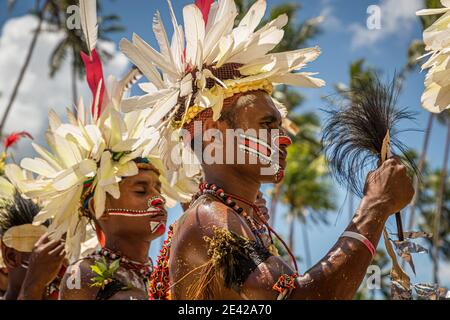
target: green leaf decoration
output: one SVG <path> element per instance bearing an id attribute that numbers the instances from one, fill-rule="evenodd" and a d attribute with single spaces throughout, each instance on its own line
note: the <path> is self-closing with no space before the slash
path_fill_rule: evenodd
<path id="1" fill-rule="evenodd" d="M 114 275 L 120 266 L 120 259 L 115 260 L 109 264 L 103 256 L 102 261 L 96 261 L 94 265 L 91 266 L 91 270 L 98 276 L 91 278 L 91 283 L 92 281 L 91 287 L 99 287 L 103 289 L 109 283 L 113 281 Z"/>

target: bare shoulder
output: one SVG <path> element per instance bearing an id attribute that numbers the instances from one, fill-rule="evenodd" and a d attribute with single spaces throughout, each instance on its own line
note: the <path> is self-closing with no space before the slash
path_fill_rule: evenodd
<path id="1" fill-rule="evenodd" d="M 93 259 L 83 259 L 69 266 L 61 282 L 60 293 L 60 300 L 95 300 L 97 294 L 99 290 L 97 287 L 91 287 L 92 280 L 90 280 L 96 276 L 90 267 L 96 263 Z"/>
<path id="2" fill-rule="evenodd" d="M 254 237 L 250 229 L 242 218 L 233 210 L 221 202 L 209 197 L 205 197 L 192 207 L 185 211 L 185 212 L 177 222 L 174 232 L 174 238 L 176 242 L 180 241 L 184 242 L 187 241 L 197 243 L 199 242 L 204 243 L 204 237 L 213 237 L 215 228 L 224 228 L 237 234 L 251 239 Z"/>

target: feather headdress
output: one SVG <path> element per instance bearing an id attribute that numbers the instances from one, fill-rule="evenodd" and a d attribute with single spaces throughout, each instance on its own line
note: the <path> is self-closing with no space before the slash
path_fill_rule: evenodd
<path id="1" fill-rule="evenodd" d="M 203 111 L 210 110 L 214 120 L 219 119 L 225 99 L 239 93 L 256 90 L 264 90 L 271 93 L 273 84 L 283 84 L 307 87 L 319 87 L 325 85 L 324 81 L 313 77 L 314 73 L 304 72 L 296 72 L 321 55 L 318 47 L 279 53 L 269 53 L 282 41 L 284 34 L 283 27 L 288 23 L 288 17 L 284 14 L 258 29 L 266 10 L 266 0 L 257 0 L 235 29 L 234 24 L 238 13 L 234 0 L 198 0 L 193 4 L 185 6 L 183 10 L 184 28 L 179 24 L 170 1 L 168 0 L 174 35 L 170 39 L 158 11 L 154 17 L 153 30 L 159 45 L 159 52 L 134 33 L 131 41 L 122 38 L 120 45 L 122 52 L 138 67 L 150 82 L 140 85 L 146 94 L 124 100 L 123 111 L 128 112 L 135 110 L 150 109 L 150 116 L 154 122 L 163 119 L 170 120 L 175 127 L 179 128 L 191 121 Z"/>
<path id="2" fill-rule="evenodd" d="M 38 199 L 43 204 L 43 208 L 35 219 L 35 223 L 39 223 L 51 218 L 52 220 L 49 230 L 53 238 L 59 239 L 66 233 L 67 250 L 71 258 L 78 258 L 81 243 L 85 241 L 86 229 L 89 219 L 82 214 L 83 201 L 90 193 L 93 197 L 95 214 L 98 219 L 104 212 L 105 201 L 107 193 L 116 198 L 120 196 L 118 184 L 123 177 L 132 176 L 138 174 L 138 168 L 133 159 L 144 157 L 158 140 L 158 134 L 155 129 L 145 128 L 140 118 L 133 113 L 123 117 L 113 104 L 109 104 L 98 119 L 94 116 L 87 118 L 85 108 L 81 100 L 77 110 L 77 116 L 68 111 L 69 123 L 62 123 L 53 111 L 49 113 L 50 127 L 45 138 L 50 150 L 46 150 L 33 142 L 33 147 L 39 156 L 35 158 L 26 158 L 21 161 L 22 168 L 37 175 L 34 179 L 24 179 L 20 169 L 15 165 L 6 165 L 6 174 L 10 180 L 15 181 L 20 191 L 30 198 Z"/>
<path id="3" fill-rule="evenodd" d="M 67 111 L 68 123 L 63 123 L 52 110 L 49 114 L 49 127 L 46 136 L 49 151 L 33 143 L 33 147 L 39 157 L 22 159 L 20 166 L 35 175 L 32 179 L 25 177 L 21 169 L 16 165 L 7 165 L 5 172 L 9 179 L 15 183 L 20 191 L 28 197 L 39 200 L 43 207 L 33 222 L 38 224 L 52 218 L 49 230 L 52 238 L 58 239 L 66 235 L 66 251 L 72 261 L 78 258 L 82 250 L 81 245 L 87 239 L 88 225 L 90 218 L 84 214 L 87 203 L 93 198 L 95 218 L 100 218 L 105 210 L 105 202 L 107 194 L 117 199 L 120 195 L 119 183 L 123 178 L 138 174 L 137 161 L 148 161 L 149 156 L 157 168 L 158 160 L 155 151 L 161 149 L 159 145 L 159 130 L 146 124 L 152 110 L 140 110 L 126 114 L 120 112 L 123 93 L 137 77 L 135 70 L 131 70 L 122 81 L 116 81 L 114 77 L 109 77 L 107 83 L 103 86 L 103 74 L 98 73 L 100 61 L 91 60 L 95 69 L 91 73 L 87 64 L 87 81 L 90 87 L 96 86 L 90 113 L 81 98 L 77 108 L 77 114 Z M 81 12 L 85 37 L 90 51 L 90 58 L 94 56 L 96 24 L 92 18 L 97 16 L 88 10 L 94 10 L 95 1 L 80 0 L 80 5 L 84 3 L 84 8 Z M 172 205 L 186 197 L 183 192 L 186 186 L 183 182 L 183 177 L 165 176 L 165 172 L 161 171 L 160 178 L 164 195 Z M 171 185 L 179 187 L 174 190 Z M 86 28 L 90 28 L 90 32 L 86 32 Z"/>
<path id="4" fill-rule="evenodd" d="M 429 51 L 425 56 L 431 55 L 428 61 L 422 66 L 422 70 L 429 69 L 425 81 L 425 90 L 422 96 L 422 104 L 424 108 L 433 113 L 439 113 L 446 109 L 450 108 L 450 0 L 440 0 L 444 8 L 418 10 L 417 15 L 430 15 L 443 14 L 440 18 L 424 31 L 423 35 L 425 46 L 425 50 Z"/>

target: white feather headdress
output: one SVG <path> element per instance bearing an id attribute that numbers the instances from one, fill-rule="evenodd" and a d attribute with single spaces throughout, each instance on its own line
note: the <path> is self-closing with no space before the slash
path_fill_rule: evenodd
<path id="1" fill-rule="evenodd" d="M 436 22 L 424 31 L 423 36 L 426 47 L 425 48 L 428 52 L 425 56 L 431 55 L 428 61 L 422 67 L 422 69 L 429 69 L 425 81 L 425 90 L 422 96 L 422 104 L 424 108 L 433 113 L 439 113 L 446 109 L 450 108 L 450 0 L 440 0 L 444 8 L 432 9 L 426 9 L 418 11 L 416 15 L 427 15 L 444 14 Z"/>
<path id="2" fill-rule="evenodd" d="M 78 258 L 81 243 L 85 241 L 88 218 L 82 215 L 83 202 L 88 194 L 93 193 L 95 217 L 100 218 L 104 212 L 106 193 L 115 198 L 120 197 L 119 183 L 124 177 L 136 175 L 139 171 L 134 159 L 145 157 L 158 142 L 159 134 L 154 128 L 145 127 L 141 117 L 134 112 L 123 116 L 113 102 L 108 104 L 99 118 L 84 116 L 88 114 L 81 100 L 77 110 L 77 116 L 68 110 L 69 123 L 62 123 L 53 111 L 49 113 L 50 125 L 46 138 L 49 150 L 33 143 L 33 147 L 39 156 L 35 158 L 26 158 L 21 161 L 22 168 L 35 174 L 35 179 L 26 179 L 16 165 L 7 165 L 5 172 L 10 180 L 14 181 L 22 193 L 31 198 L 38 199 L 44 207 L 35 218 L 35 223 L 40 223 L 52 218 L 49 230 L 53 238 L 61 238 L 65 233 L 68 254 L 72 258 Z"/>
<path id="3" fill-rule="evenodd" d="M 145 95 L 126 99 L 122 105 L 124 112 L 151 108 L 150 116 L 154 122 L 163 119 L 171 119 L 182 103 L 187 105 L 178 127 L 182 126 L 202 110 L 212 107 L 214 120 L 219 119 L 224 99 L 238 92 L 262 89 L 270 92 L 272 84 L 282 84 L 306 87 L 321 87 L 326 83 L 322 80 L 312 77 L 316 73 L 304 72 L 296 72 L 321 55 L 318 47 L 279 53 L 269 53 L 282 41 L 284 34 L 283 27 L 288 23 L 288 17 L 284 14 L 257 30 L 266 10 L 266 0 L 257 0 L 236 28 L 234 24 L 238 13 L 234 0 L 209 0 L 197 1 L 193 4 L 185 6 L 183 10 L 184 28 L 177 21 L 170 0 L 168 2 L 174 32 L 170 42 L 159 12 L 154 16 L 153 29 L 161 51 L 156 50 L 134 33 L 131 42 L 123 38 L 120 44 L 122 52 L 140 69 L 150 82 L 142 85 Z M 215 76 L 213 71 L 230 64 L 238 64 L 240 76 L 225 80 Z M 214 88 L 208 88 L 206 83 L 214 81 Z M 196 109 L 189 108 L 189 104 L 194 105 Z"/>
<path id="4" fill-rule="evenodd" d="M 21 161 L 21 167 L 34 175 L 33 179 L 26 176 L 17 165 L 7 165 L 5 173 L 23 194 L 40 202 L 43 208 L 33 221 L 38 224 L 52 218 L 49 230 L 52 238 L 59 238 L 66 235 L 66 249 L 71 261 L 78 259 L 82 250 L 81 245 L 93 235 L 88 229 L 89 218 L 83 214 L 89 199 L 94 199 L 94 212 L 97 219 L 101 217 L 105 210 L 105 202 L 107 193 L 116 199 L 120 197 L 119 183 L 123 178 L 138 174 L 137 160 L 146 161 L 150 158 L 152 164 L 160 170 L 163 193 L 171 206 L 178 201 L 184 201 L 189 193 L 189 185 L 184 181 L 188 178 L 163 171 L 157 150 L 162 150 L 159 141 L 160 133 L 155 127 L 148 125 L 148 121 L 152 119 L 150 110 L 138 110 L 125 115 L 120 111 L 124 92 L 136 75 L 134 69 L 121 81 L 116 81 L 114 77 L 109 77 L 105 85 L 100 58 L 95 50 L 97 35 L 96 0 L 80 0 L 80 12 L 83 31 L 89 54 L 83 56 L 86 69 L 88 83 L 92 91 L 93 99 L 90 113 L 81 99 L 75 116 L 69 109 L 67 113 L 68 122 L 64 124 L 52 110 L 49 114 L 49 129 L 46 136 L 49 151 L 33 143 L 33 147 L 39 156 L 35 158 L 26 158 Z M 161 126 L 160 121 L 151 121 L 152 124 Z"/>

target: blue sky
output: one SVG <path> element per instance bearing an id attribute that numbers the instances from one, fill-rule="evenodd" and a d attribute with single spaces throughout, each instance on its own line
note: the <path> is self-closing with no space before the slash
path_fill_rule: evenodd
<path id="1" fill-rule="evenodd" d="M 414 12 L 422 6 L 423 0 L 305 0 L 292 2 L 299 2 L 303 6 L 296 19 L 300 21 L 320 15 L 325 17 L 322 27 L 324 32 L 307 45 L 319 45 L 324 53 L 308 67 L 308 71 L 318 72 L 327 83 L 325 88 L 318 89 L 300 90 L 307 97 L 301 110 L 317 110 L 328 107 L 320 97 L 333 94 L 333 85 L 339 82 L 349 83 L 348 67 L 354 59 L 365 58 L 368 64 L 380 70 L 385 78 L 392 77 L 395 71 L 399 71 L 406 63 L 408 46 L 412 40 L 421 38 L 421 27 L 418 19 L 414 16 Z M 160 11 L 169 30 L 168 10 L 165 1 L 143 0 L 103 1 L 104 12 L 118 14 L 126 28 L 125 32 L 112 36 L 116 45 L 122 37 L 130 38 L 134 31 L 152 44 L 156 43 L 151 30 L 152 17 L 156 10 Z M 313 264 L 324 256 L 350 220 L 345 210 L 340 216 L 330 215 L 330 225 L 313 225 L 308 221 L 308 230 L 312 251 Z M 400 105 L 418 113 L 416 123 L 406 123 L 401 127 L 424 130 L 428 114 L 420 105 L 420 97 L 423 91 L 424 74 L 417 71 L 408 75 L 405 85 L 399 100 Z M 431 139 L 428 160 L 434 168 L 441 166 L 446 129 L 439 125 L 435 125 Z M 412 283 L 431 281 L 431 266 L 428 255 L 415 256 L 417 277 L 412 277 Z M 27 13 L 34 1 L 19 1 L 11 15 L 6 14 L 6 0 L 0 0 L 0 28 L 10 17 L 19 17 Z M 378 5 L 381 10 L 381 30 L 368 30 L 366 26 L 367 8 L 371 5 Z M 423 132 L 410 132 L 402 136 L 407 145 L 419 150 L 423 140 Z M 280 207 L 276 227 L 282 234 L 287 235 L 287 222 L 282 216 L 287 209 Z M 296 225 L 296 253 L 301 256 L 304 252 L 304 246 L 300 231 L 301 227 Z M 193 1 L 173 0 L 176 13 L 181 22 L 181 7 Z M 448 264 L 441 280 L 446 286 L 450 286 L 450 268 Z M 338 206 L 346 208 L 344 190 L 339 188 Z M 286 1 L 280 0 L 267 0 L 269 7 Z M 151 256 L 155 255 L 160 241 L 156 241 L 151 250 Z M 172 211 L 171 221 L 177 217 L 180 211 L 177 209 Z M 395 223 L 392 219 L 388 224 L 389 229 L 394 230 Z M 309 267 L 301 264 L 302 271 Z M 3 48 L 0 39 L 0 53 Z M 0 92 L 3 85 L 0 81 Z"/>

